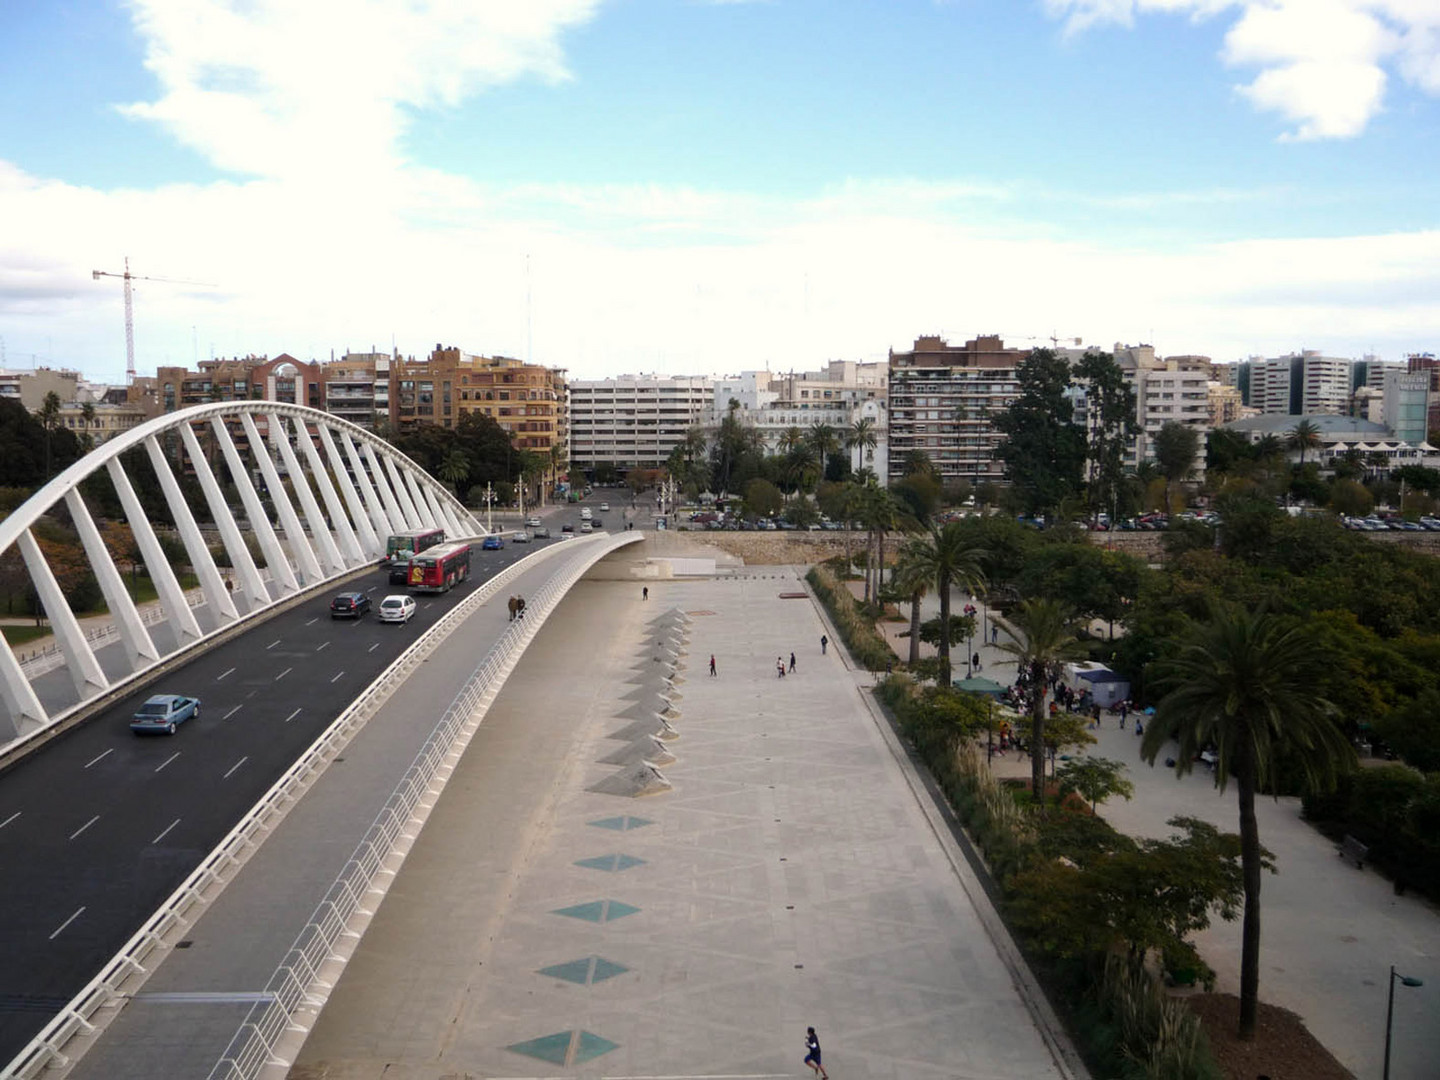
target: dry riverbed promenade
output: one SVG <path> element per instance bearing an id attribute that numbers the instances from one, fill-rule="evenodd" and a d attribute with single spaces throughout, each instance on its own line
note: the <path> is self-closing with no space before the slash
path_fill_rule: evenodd
<path id="1" fill-rule="evenodd" d="M 484 720 L 289 1074 L 298 1080 L 428 1080 L 465 1077 L 763 1078 L 811 1075 L 802 1062 L 806 1026 L 817 1028 L 829 1074 L 840 1080 L 1037 1080 L 1085 1076 L 989 911 L 967 865 L 861 687 L 872 681 L 818 641 L 829 630 L 794 570 L 752 566 L 721 577 L 647 583 L 586 579 L 548 622 Z M 675 659 L 663 641 L 682 626 L 676 682 L 663 682 Z M 778 678 L 775 660 L 794 651 L 796 671 Z"/>

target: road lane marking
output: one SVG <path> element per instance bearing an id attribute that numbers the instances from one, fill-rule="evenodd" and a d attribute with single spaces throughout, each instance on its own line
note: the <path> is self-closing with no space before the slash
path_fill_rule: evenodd
<path id="1" fill-rule="evenodd" d="M 267 651 L 274 648 L 281 643 L 281 639 L 277 639 L 265 647 Z"/>
<path id="2" fill-rule="evenodd" d="M 366 651 L 371 652 L 375 651 L 378 647 L 380 643 L 376 642 Z"/>
<path id="3" fill-rule="evenodd" d="M 244 705 L 236 705 L 222 716 L 221 720 L 228 720 L 233 715 L 241 709 Z"/>
<path id="4" fill-rule="evenodd" d="M 308 626 L 315 624 L 314 623 L 319 621 L 318 617 L 313 618 L 303 625 Z"/>
<path id="5" fill-rule="evenodd" d="M 157 844 L 172 830 L 178 825 L 181 819 L 177 818 L 164 830 L 152 840 L 152 845 Z"/>
<path id="6" fill-rule="evenodd" d="M 87 769 L 102 760 L 111 753 L 113 752 L 113 748 L 112 748 L 105 751 L 93 759 L 83 767 Z"/>
<path id="7" fill-rule="evenodd" d="M 284 723 L 287 723 L 294 719 L 303 709 L 297 708 L 290 715 L 285 718 Z"/>
<path id="8" fill-rule="evenodd" d="M 274 681 L 279 681 L 289 674 L 293 669 L 293 667 L 286 669 L 275 677 Z"/>
<path id="9" fill-rule="evenodd" d="M 2 822 L 0 822 L 0 828 L 3 828 L 19 817 L 24 812 L 17 811 Z"/>
<path id="10" fill-rule="evenodd" d="M 331 642 L 327 640 L 318 646 L 315 651 L 318 652 L 329 646 Z"/>
<path id="11" fill-rule="evenodd" d="M 243 757 L 228 771 L 224 774 L 223 779 L 227 779 L 246 762 L 248 761 L 248 755 Z"/>
<path id="12" fill-rule="evenodd" d="M 49 940 L 53 940 L 61 933 L 87 909 L 83 905 L 63 923 L 49 936 Z"/>
<path id="13" fill-rule="evenodd" d="M 217 682 L 221 681 L 237 670 L 233 667 L 222 674 L 216 678 Z"/>
<path id="14" fill-rule="evenodd" d="M 84 832 L 98 820 L 100 815 L 94 816 L 82 826 L 70 835 L 69 839 L 73 840 Z"/>
<path id="15" fill-rule="evenodd" d="M 330 680 L 331 684 L 332 684 L 339 680 L 346 673 L 342 670 Z"/>
<path id="16" fill-rule="evenodd" d="M 167 759 L 155 768 L 154 772 L 158 773 L 181 755 L 178 750 Z"/>

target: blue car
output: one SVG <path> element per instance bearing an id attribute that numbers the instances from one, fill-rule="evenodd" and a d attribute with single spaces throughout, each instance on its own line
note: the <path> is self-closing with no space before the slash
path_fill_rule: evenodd
<path id="1" fill-rule="evenodd" d="M 137 734 L 156 733 L 175 734 L 177 726 L 186 720 L 199 715 L 200 699 L 173 694 L 153 695 L 145 701 L 130 721 L 130 729 Z"/>
<path id="2" fill-rule="evenodd" d="M 491 534 L 485 537 L 482 543 L 482 550 L 499 550 L 503 548 L 504 544 L 503 539 L 498 535 Z"/>

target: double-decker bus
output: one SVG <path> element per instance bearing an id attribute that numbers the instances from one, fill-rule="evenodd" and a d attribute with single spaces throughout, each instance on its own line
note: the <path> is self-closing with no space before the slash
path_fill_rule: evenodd
<path id="1" fill-rule="evenodd" d="M 429 548 L 445 543 L 446 537 L 443 528 L 430 528 L 400 532 L 389 536 L 386 553 L 381 565 L 390 569 L 390 580 L 392 584 L 402 584 L 408 582 L 408 565 L 414 555 Z"/>
<path id="2" fill-rule="evenodd" d="M 445 592 L 468 577 L 470 566 L 470 545 L 466 543 L 450 543 L 432 547 L 418 553 L 409 561 L 407 583 L 410 590 L 418 592 Z"/>

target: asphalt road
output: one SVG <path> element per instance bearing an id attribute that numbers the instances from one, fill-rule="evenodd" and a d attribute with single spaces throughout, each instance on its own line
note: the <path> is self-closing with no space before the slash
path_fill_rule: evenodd
<path id="1" fill-rule="evenodd" d="M 531 553 L 546 541 L 488 551 L 473 547 L 471 578 L 444 595 L 417 595 L 417 613 L 407 625 L 379 624 L 374 611 L 359 620 L 331 620 L 328 593 L 264 623 L 168 674 L 0 775 L 0 1062 L 9 1061 L 87 983 L 309 745 L 411 642 L 494 573 Z M 171 736 L 135 736 L 127 725 L 137 706 L 152 693 L 179 693 L 201 698 L 201 712 Z M 368 592 L 375 607 L 387 593 L 404 591 L 378 569 L 343 586 Z M 558 543 L 561 520 L 580 520 L 574 509 L 546 517 Z"/>

